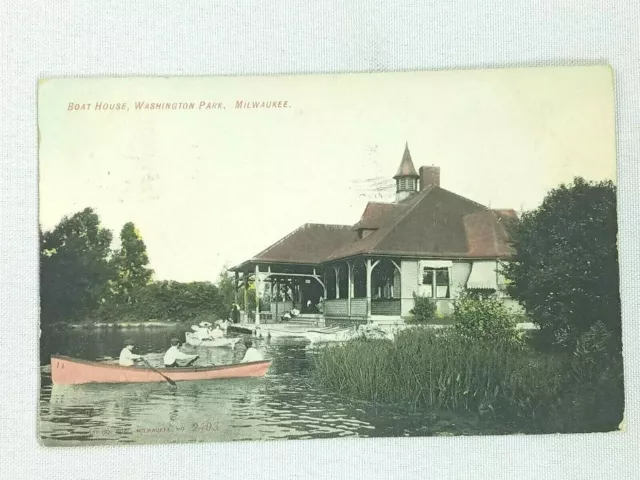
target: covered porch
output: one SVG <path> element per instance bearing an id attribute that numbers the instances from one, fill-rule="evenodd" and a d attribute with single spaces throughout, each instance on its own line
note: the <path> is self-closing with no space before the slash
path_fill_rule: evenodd
<path id="1" fill-rule="evenodd" d="M 358 257 L 324 265 L 325 282 L 327 294 L 324 304 L 324 316 L 329 320 L 345 320 L 355 322 L 377 320 L 399 320 L 401 316 L 401 270 L 399 260 L 391 258 L 378 258 Z"/>
<path id="2" fill-rule="evenodd" d="M 318 325 L 322 323 L 322 308 L 326 292 L 323 272 L 320 266 L 316 265 L 288 264 L 268 262 L 261 263 L 247 262 L 233 269 L 235 277 L 235 302 L 240 306 L 243 322 L 262 323 L 274 323 L 282 320 L 284 315 L 295 309 L 301 314 L 296 318 L 297 322 Z M 250 292 L 252 286 L 254 291 Z"/>

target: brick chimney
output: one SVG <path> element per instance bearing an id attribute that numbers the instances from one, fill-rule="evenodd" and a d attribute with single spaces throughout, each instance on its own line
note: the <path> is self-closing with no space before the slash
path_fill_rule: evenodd
<path id="1" fill-rule="evenodd" d="M 434 166 L 423 166 L 419 168 L 420 182 L 420 191 L 424 190 L 429 187 L 433 185 L 440 187 L 440 167 Z"/>

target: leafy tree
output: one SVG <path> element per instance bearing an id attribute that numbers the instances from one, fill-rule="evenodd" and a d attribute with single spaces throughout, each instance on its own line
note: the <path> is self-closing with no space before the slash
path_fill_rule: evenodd
<path id="1" fill-rule="evenodd" d="M 128 222 L 123 227 L 120 234 L 121 245 L 120 249 L 115 252 L 112 258 L 112 263 L 117 275 L 115 279 L 110 286 L 113 299 L 116 303 L 132 303 L 136 300 L 135 295 L 140 289 L 150 283 L 153 275 L 153 271 L 147 267 L 149 261 L 145 244 L 139 231 L 132 222 Z"/>
<path id="2" fill-rule="evenodd" d="M 511 281 L 507 285 L 507 292 L 524 306 L 534 322 L 540 326 L 542 331 L 551 334 L 559 342 L 570 348 L 574 348 L 577 338 L 600 321 L 616 338 L 620 337 L 621 312 L 620 308 L 616 210 L 616 189 L 612 182 L 588 182 L 578 177 L 569 185 L 564 184 L 549 192 L 540 207 L 523 215 L 514 232 L 513 243 L 517 253 L 513 261 L 505 265 L 505 277 Z"/>
<path id="3" fill-rule="evenodd" d="M 40 276 L 41 316 L 43 324 L 80 319 L 99 305 L 103 298 L 107 283 L 115 275 L 108 261 L 111 250 L 112 232 L 100 226 L 99 217 L 90 207 L 69 217 L 65 216 L 52 231 L 41 232 Z"/>
<path id="4" fill-rule="evenodd" d="M 216 314 L 221 318 L 226 319 L 229 315 L 232 305 L 235 301 L 235 291 L 234 284 L 235 280 L 232 274 L 226 269 L 226 268 L 221 271 L 217 284 L 218 290 L 218 301 L 215 307 Z M 243 293 L 242 289 L 238 289 L 238 304 L 243 306 Z"/>

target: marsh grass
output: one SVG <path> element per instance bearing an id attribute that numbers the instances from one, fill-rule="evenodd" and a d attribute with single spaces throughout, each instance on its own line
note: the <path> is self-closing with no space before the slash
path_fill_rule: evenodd
<path id="1" fill-rule="evenodd" d="M 323 348 L 314 360 L 313 379 L 324 388 L 344 395 L 377 403 L 405 405 L 415 410 L 442 410 L 467 412 L 521 427 L 522 431 L 550 432 L 571 431 L 602 431 L 615 429 L 621 419 L 621 409 L 606 393 L 597 392 L 606 382 L 610 394 L 621 397 L 614 370 L 605 372 L 598 378 L 576 378 L 571 356 L 540 354 L 526 347 L 516 348 L 494 342 L 470 341 L 453 331 L 435 331 L 415 326 L 399 333 L 395 341 L 383 340 L 355 340 L 342 345 L 330 345 Z"/>

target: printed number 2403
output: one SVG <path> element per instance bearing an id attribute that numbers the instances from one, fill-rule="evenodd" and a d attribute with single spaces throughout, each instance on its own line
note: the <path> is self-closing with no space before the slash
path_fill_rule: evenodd
<path id="1" fill-rule="evenodd" d="M 212 422 L 206 421 L 208 422 L 197 422 L 192 424 L 192 431 L 217 431 L 219 426 L 217 422 Z"/>

